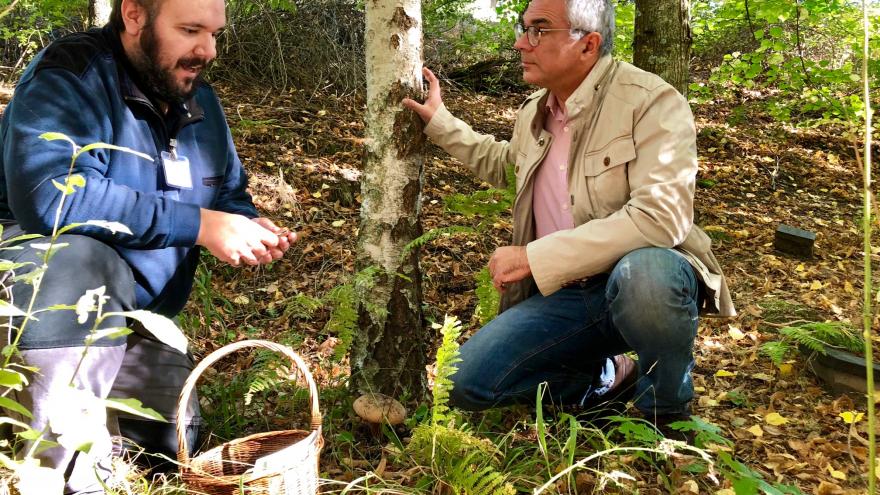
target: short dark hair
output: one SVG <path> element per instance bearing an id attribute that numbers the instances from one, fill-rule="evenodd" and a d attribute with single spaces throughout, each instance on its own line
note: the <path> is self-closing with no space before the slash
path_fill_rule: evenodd
<path id="1" fill-rule="evenodd" d="M 123 0 L 114 0 L 110 16 L 109 24 L 111 25 L 116 32 L 122 32 L 124 29 L 124 23 L 121 11 L 121 4 Z M 146 9 L 150 19 L 154 18 L 162 1 L 163 0 L 133 0 Z"/>

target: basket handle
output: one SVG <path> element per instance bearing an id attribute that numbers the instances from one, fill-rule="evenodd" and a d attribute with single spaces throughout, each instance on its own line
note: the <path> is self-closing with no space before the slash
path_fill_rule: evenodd
<path id="1" fill-rule="evenodd" d="M 322 424 L 322 419 L 319 408 L 317 387 L 309 370 L 302 358 L 287 346 L 264 340 L 244 340 L 221 347 L 208 355 L 195 367 L 187 379 L 180 393 L 177 406 L 176 429 L 178 442 L 177 461 L 183 465 L 188 465 L 190 460 L 185 435 L 185 409 L 189 403 L 190 397 L 200 375 L 212 364 L 229 354 L 242 349 L 250 347 L 264 348 L 284 355 L 292 361 L 303 375 L 308 384 L 311 407 L 311 431 L 319 431 Z"/>

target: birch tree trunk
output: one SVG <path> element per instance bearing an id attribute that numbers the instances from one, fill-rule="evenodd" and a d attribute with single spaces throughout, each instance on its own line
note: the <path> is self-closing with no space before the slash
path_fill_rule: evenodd
<path id="1" fill-rule="evenodd" d="M 423 157 L 424 139 L 421 122 L 414 113 L 401 107 L 403 97 L 421 98 L 421 0 L 366 0 L 366 62 L 367 84 L 366 139 L 364 169 L 361 185 L 362 201 L 358 246 L 358 269 L 374 266 L 380 268 L 375 284 L 363 297 L 359 310 L 359 331 L 353 340 L 350 357 L 352 390 L 361 393 L 373 391 L 399 397 L 403 393 L 414 399 L 422 399 L 426 389 L 427 330 L 422 322 L 421 303 L 421 281 L 417 249 L 404 256 L 404 246 L 422 234 L 419 220 L 423 175 Z"/>
<path id="2" fill-rule="evenodd" d="M 111 0 L 89 0 L 89 25 L 92 27 L 100 27 L 105 25 L 109 20 L 112 7 L 112 3 Z"/>
<path id="3" fill-rule="evenodd" d="M 689 81 L 689 67 L 691 43 L 690 18 L 690 0 L 636 0 L 636 4 L 633 62 L 635 66 L 659 75 L 686 97 Z"/>

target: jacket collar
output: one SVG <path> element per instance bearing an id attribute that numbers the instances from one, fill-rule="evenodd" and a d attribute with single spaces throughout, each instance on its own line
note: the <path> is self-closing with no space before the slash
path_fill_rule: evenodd
<path id="1" fill-rule="evenodd" d="M 601 57 L 578 87 L 565 102 L 567 116 L 569 121 L 575 121 L 585 117 L 594 104 L 596 97 L 612 70 L 614 60 L 610 54 Z M 545 89 L 537 94 L 538 105 L 530 127 L 532 134 L 537 138 L 543 130 L 547 112 L 547 103 L 550 92 Z"/>
<path id="2" fill-rule="evenodd" d="M 590 108 L 594 103 L 596 96 L 605 80 L 612 66 L 613 58 L 609 55 L 605 55 L 598 60 L 587 76 L 578 87 L 566 101 L 565 105 L 570 119 L 576 119 L 586 110 Z"/>
<path id="3" fill-rule="evenodd" d="M 144 106 L 164 120 L 157 104 L 157 99 L 149 92 L 142 90 L 146 85 L 142 81 L 130 60 L 125 52 L 119 35 L 111 25 L 108 24 L 102 28 L 102 33 L 109 43 L 116 61 L 119 78 L 119 87 L 124 100 L 130 104 L 136 104 Z M 204 118 L 204 112 L 194 95 L 182 103 L 177 103 L 170 106 L 169 111 L 173 111 L 180 116 L 178 127 L 179 128 Z"/>

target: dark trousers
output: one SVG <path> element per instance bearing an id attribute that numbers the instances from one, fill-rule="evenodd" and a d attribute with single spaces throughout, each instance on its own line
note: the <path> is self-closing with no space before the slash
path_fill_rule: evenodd
<path id="1" fill-rule="evenodd" d="M 67 485 L 64 493 L 103 493 L 97 478 L 106 479 L 114 449 L 110 433 L 125 435 L 127 425 L 141 441 L 171 438 L 176 450 L 173 426 L 115 414 L 107 416 L 99 402 L 89 398 L 134 397 L 157 410 L 168 420 L 173 422 L 176 408 L 176 396 L 193 365 L 191 360 L 164 345 L 136 334 L 114 338 L 103 338 L 85 346 L 86 339 L 92 332 L 96 315 L 93 311 L 82 324 L 73 310 L 53 310 L 35 314 L 37 319 L 24 323 L 16 317 L 6 334 L 11 342 L 23 325 L 18 345 L 20 361 L 40 370 L 29 375 L 29 385 L 16 394 L 16 400 L 31 411 L 33 419 L 23 419 L 35 430 L 44 432 L 44 439 L 56 441 L 61 436 L 87 439 L 93 443 L 87 454 L 61 445 L 36 454 L 42 465 L 64 471 Z M 135 302 L 135 282 L 131 269 L 113 248 L 93 238 L 77 235 L 61 235 L 57 244 L 67 244 L 53 255 L 40 285 L 33 308 L 37 310 L 59 305 L 75 305 L 87 291 L 104 287 L 103 313 L 138 309 Z M 20 243 L 21 250 L 0 250 L 0 258 L 27 265 L 12 270 L 19 281 L 12 283 L 11 276 L 6 278 L 8 301 L 20 309 L 28 309 L 34 287 L 19 278 L 41 267 L 45 251 L 34 247 L 49 242 L 45 237 Z M 98 328 L 133 327 L 122 315 L 104 318 Z M 3 237 L 9 239 L 22 233 L 14 224 L 7 227 Z M 197 423 L 197 401 L 189 408 L 188 415 Z"/>

